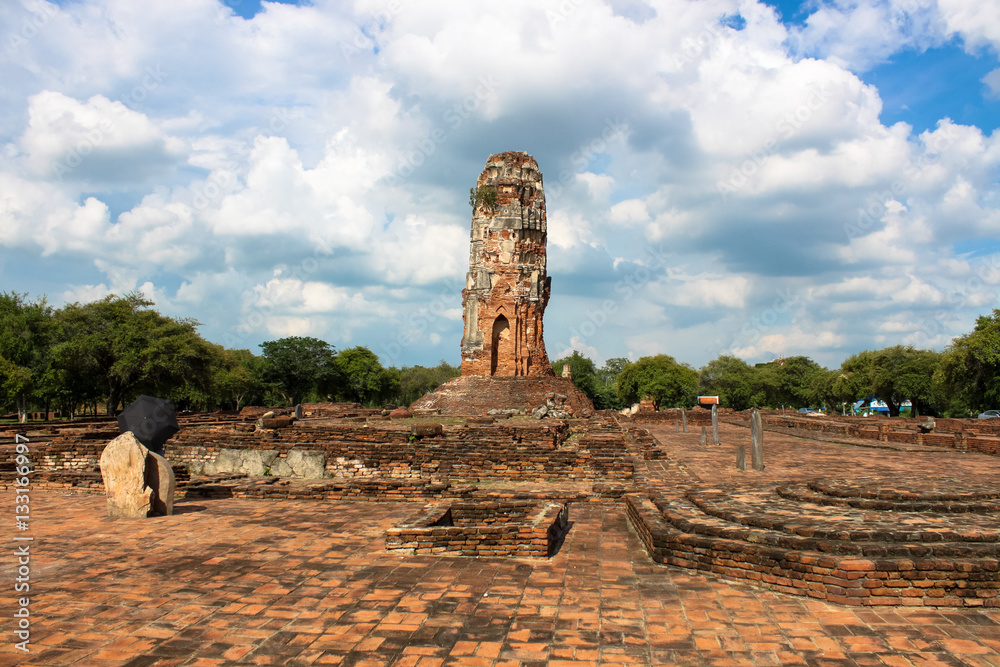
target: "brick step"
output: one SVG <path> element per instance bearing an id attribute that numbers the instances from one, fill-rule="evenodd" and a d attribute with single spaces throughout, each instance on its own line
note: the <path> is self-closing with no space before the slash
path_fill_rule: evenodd
<path id="1" fill-rule="evenodd" d="M 769 489 L 735 491 L 713 489 L 687 493 L 684 499 L 687 504 L 687 521 L 708 521 L 701 517 L 711 517 L 710 525 L 737 526 L 761 532 L 753 537 L 763 543 L 780 543 L 776 535 L 788 537 L 781 544 L 786 548 L 877 557 L 888 556 L 996 557 L 1000 554 L 1000 530 L 991 514 L 950 514 L 946 525 L 935 513 L 870 512 L 854 508 L 804 504 L 782 497 Z"/>
<path id="2" fill-rule="evenodd" d="M 883 511 L 912 512 L 972 513 L 1000 512 L 1000 502 L 995 502 L 972 500 L 897 500 L 860 498 L 830 496 L 801 484 L 787 484 L 776 487 L 776 493 L 782 497 L 787 499 L 824 505 Z"/>
<path id="3" fill-rule="evenodd" d="M 967 606 L 1000 607 L 1000 561 L 996 558 L 962 554 L 949 557 L 924 553 L 921 545 L 898 545 L 917 548 L 904 556 L 865 557 L 865 545 L 859 545 L 861 554 L 837 552 L 835 543 L 794 536 L 771 530 L 735 525 L 698 513 L 698 509 L 681 498 L 657 497 L 655 503 L 644 494 L 626 494 L 626 514 L 654 562 L 712 573 L 720 576 L 770 585 L 778 591 L 848 605 Z M 997 545 L 970 545 L 987 548 Z M 834 551 L 822 551 L 826 547 L 834 547 Z"/>

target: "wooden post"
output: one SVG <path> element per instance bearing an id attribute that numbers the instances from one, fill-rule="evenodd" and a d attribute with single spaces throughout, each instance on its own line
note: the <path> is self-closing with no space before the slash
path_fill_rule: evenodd
<path id="1" fill-rule="evenodd" d="M 741 471 L 746 471 L 746 465 L 745 446 L 741 444 L 737 446 L 737 459 L 736 461 L 737 469 Z"/>
<path id="2" fill-rule="evenodd" d="M 681 417 L 683 432 L 686 433 L 688 432 L 687 421 L 686 416 L 686 412 L 684 408 L 681 408 Z"/>
<path id="3" fill-rule="evenodd" d="M 703 424 L 702 428 L 699 443 L 701 446 L 705 446 L 707 443 L 707 435 L 706 428 Z"/>

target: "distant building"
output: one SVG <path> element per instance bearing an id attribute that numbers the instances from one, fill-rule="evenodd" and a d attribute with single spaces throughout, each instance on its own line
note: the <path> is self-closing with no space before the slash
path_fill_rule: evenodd
<path id="1" fill-rule="evenodd" d="M 865 414 L 876 413 L 889 414 L 889 409 L 887 405 L 873 395 L 860 400 L 853 404 L 853 409 L 856 414 Z M 899 406 L 900 410 L 905 409 L 911 409 L 912 405 L 911 401 L 904 401 Z"/>

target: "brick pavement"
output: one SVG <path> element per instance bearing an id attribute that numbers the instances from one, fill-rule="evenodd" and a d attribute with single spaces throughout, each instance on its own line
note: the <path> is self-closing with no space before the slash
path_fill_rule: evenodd
<path id="1" fill-rule="evenodd" d="M 672 462 L 648 462 L 670 480 L 675 480 L 674 473 L 679 469 L 693 481 L 716 484 L 735 481 L 760 480 L 769 482 L 800 480 L 824 476 L 843 477 L 882 475 L 902 478 L 937 476 L 945 472 L 952 476 L 976 478 L 992 477 L 1000 473 L 1000 457 L 925 445 L 888 442 L 810 433 L 808 438 L 788 434 L 787 429 L 765 431 L 765 471 L 761 473 L 739 473 L 735 468 L 735 445 L 746 445 L 749 466 L 750 434 L 748 428 L 720 422 L 720 446 L 699 447 L 700 428 L 692 428 L 688 434 L 676 433 L 673 425 L 650 425 L 646 427 L 670 453 Z M 833 440 L 829 442 L 819 441 L 818 437 Z"/>
<path id="2" fill-rule="evenodd" d="M 550 559 L 505 559 L 399 555 L 384 549 L 384 532 L 418 510 L 414 503 L 329 502 L 296 500 L 179 499 L 176 516 L 114 522 L 104 518 L 104 496 L 40 492 L 32 497 L 32 653 L 25 655 L 13 649 L 11 613 L 0 613 L 0 665 L 208 665 L 237 664 L 444 665 L 850 665 L 1000 665 L 1000 610 L 885 607 L 872 609 L 845 607 L 652 563 L 619 503 L 570 505 L 571 530 L 558 553 Z M 804 479 L 819 467 L 844 473 L 947 469 L 952 474 L 995 475 L 1000 460 L 951 452 L 913 452 L 818 443 L 770 434 L 765 482 Z M 726 454 L 697 448 L 698 433 L 674 434 L 665 428 L 660 439 L 672 458 L 649 462 L 647 475 L 662 489 L 738 479 L 725 465 Z M 0 581 L 13 581 L 12 547 L 1 558 Z M 0 492 L 0 517 L 12 517 L 13 494 Z M 724 425 L 726 447 L 746 433 Z M 13 610 L 11 586 L 4 583 L 3 608 Z"/>

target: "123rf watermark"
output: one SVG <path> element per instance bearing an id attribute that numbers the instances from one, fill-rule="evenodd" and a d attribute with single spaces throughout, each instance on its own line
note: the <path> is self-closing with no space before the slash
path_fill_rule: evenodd
<path id="1" fill-rule="evenodd" d="M 29 476 L 34 472 L 30 457 L 29 438 L 20 434 L 15 434 L 15 466 L 16 476 L 14 480 L 15 495 L 14 514 L 15 534 L 13 538 L 14 546 L 14 557 L 16 561 L 14 583 L 15 603 L 12 615 L 15 621 L 14 634 L 17 639 L 14 646 L 20 651 L 29 652 L 30 638 L 30 554 L 33 537 L 25 534 L 29 529 L 30 515 L 30 497 L 31 485 Z"/>

